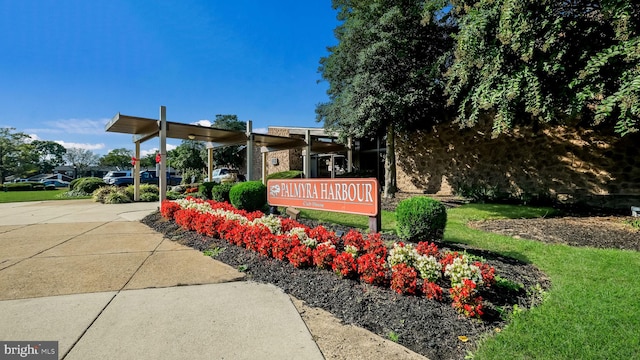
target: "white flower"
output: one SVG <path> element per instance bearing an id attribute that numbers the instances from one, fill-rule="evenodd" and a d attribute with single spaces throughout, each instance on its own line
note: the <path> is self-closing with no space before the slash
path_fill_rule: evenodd
<path id="1" fill-rule="evenodd" d="M 281 222 L 279 217 L 269 214 L 271 215 L 264 216 L 260 218 L 257 218 L 252 221 L 252 225 L 261 224 L 265 226 L 275 235 L 280 235 L 281 233 Z"/>
<path id="2" fill-rule="evenodd" d="M 345 248 L 344 252 L 349 253 L 353 256 L 354 260 L 356 258 L 358 254 L 358 250 L 357 247 L 350 245 L 346 245 Z"/>
<path id="3" fill-rule="evenodd" d="M 411 244 L 406 244 L 403 246 L 398 245 L 400 244 L 395 243 L 393 247 L 389 252 L 388 258 L 388 262 L 391 267 L 401 263 L 404 263 L 409 266 L 413 266 L 418 257 L 420 256 Z"/>
<path id="4" fill-rule="evenodd" d="M 482 285 L 483 282 L 480 269 L 476 266 L 469 263 L 468 258 L 463 255 L 454 259 L 452 263 L 446 266 L 444 274 L 449 277 L 452 286 L 456 286 L 463 285 L 463 280 L 468 279 L 474 281 L 478 285 Z"/>
<path id="5" fill-rule="evenodd" d="M 419 271 L 421 278 L 425 279 L 432 282 L 436 281 L 441 275 L 441 271 L 442 267 L 438 260 L 433 256 L 429 256 L 419 255 L 415 263 L 415 268 Z"/>

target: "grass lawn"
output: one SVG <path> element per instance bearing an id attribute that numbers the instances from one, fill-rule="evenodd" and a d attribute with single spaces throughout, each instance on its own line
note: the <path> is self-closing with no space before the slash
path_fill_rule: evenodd
<path id="1" fill-rule="evenodd" d="M 369 216 L 357 215 L 317 210 L 300 209 L 300 217 L 305 218 L 319 220 L 326 223 L 334 223 L 357 228 L 363 230 L 368 230 L 369 226 Z M 382 210 L 382 214 L 381 225 L 383 233 L 390 232 L 395 232 L 395 227 L 396 223 L 395 218 L 395 214 L 396 213 Z"/>
<path id="2" fill-rule="evenodd" d="M 58 195 L 67 191 L 69 189 L 57 189 L 55 190 L 27 191 L 14 191 L 4 192 L 0 191 L 0 203 L 19 202 L 35 201 L 56 200 L 62 200 L 59 198 L 57 198 Z M 79 199 L 77 198 L 64 198 L 67 199 Z M 91 198 L 89 197 L 83 197 L 86 198 Z"/>
<path id="3" fill-rule="evenodd" d="M 474 230 L 466 226 L 469 220 L 508 218 L 526 218 L 547 216 L 553 214 L 553 209 L 509 205 L 471 204 L 449 210 L 445 238 L 445 242 L 462 243 L 489 250 L 534 264 L 548 275 L 552 282 L 552 287 L 542 305 L 514 316 L 510 324 L 501 332 L 482 341 L 478 350 L 474 355 L 475 359 L 624 359 L 640 358 L 640 260 L 640 253 L 634 251 L 585 248 L 546 244 L 532 240 L 520 239 Z M 367 229 L 368 217 L 304 210 L 302 216 Z M 383 231 L 393 231 L 395 224 L 395 213 L 382 212 Z"/>

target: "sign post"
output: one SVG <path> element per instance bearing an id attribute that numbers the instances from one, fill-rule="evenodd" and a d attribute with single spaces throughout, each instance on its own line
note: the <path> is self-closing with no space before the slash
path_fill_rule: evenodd
<path id="1" fill-rule="evenodd" d="M 354 178 L 320 179 L 272 179 L 267 182 L 267 199 L 270 206 L 279 206 L 301 208 L 364 215 L 369 216 L 369 227 L 372 232 L 378 232 L 381 228 L 381 218 L 379 188 L 378 180 L 374 178 Z"/>

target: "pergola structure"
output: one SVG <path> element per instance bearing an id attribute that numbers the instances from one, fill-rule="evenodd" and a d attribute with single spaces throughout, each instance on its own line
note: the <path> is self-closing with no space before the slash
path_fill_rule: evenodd
<path id="1" fill-rule="evenodd" d="M 106 126 L 105 131 L 110 132 L 132 134 L 135 145 L 135 158 L 140 159 L 140 144 L 155 137 L 160 137 L 160 174 L 159 179 L 160 201 L 165 200 L 167 187 L 166 166 L 167 151 L 166 146 L 166 138 L 206 141 L 208 152 L 208 175 L 211 180 L 213 171 L 213 151 L 215 147 L 246 144 L 247 154 L 246 158 L 247 168 L 247 180 L 253 179 L 253 156 L 255 146 L 261 147 L 262 159 L 262 180 L 266 182 L 266 156 L 268 152 L 298 148 L 304 148 L 303 154 L 304 172 L 306 178 L 310 176 L 311 153 L 326 153 L 347 151 L 349 155 L 349 168 L 351 168 L 351 150 L 340 144 L 332 142 L 313 141 L 310 130 L 306 130 L 305 139 L 285 137 L 252 132 L 252 122 L 248 120 L 246 132 L 213 128 L 196 125 L 166 121 L 166 107 L 161 105 L 159 119 L 154 119 L 116 114 Z M 134 200 L 139 202 L 140 192 L 140 162 L 136 160 L 133 173 L 134 183 Z"/>

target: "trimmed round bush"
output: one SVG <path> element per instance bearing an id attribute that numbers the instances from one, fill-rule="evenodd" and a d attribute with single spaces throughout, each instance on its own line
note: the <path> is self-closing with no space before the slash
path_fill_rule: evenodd
<path id="1" fill-rule="evenodd" d="M 396 226 L 398 235 L 405 240 L 417 241 L 430 240 L 442 240 L 447 219 L 446 207 L 440 201 L 427 197 L 420 196 L 403 200 L 398 205 L 396 209 Z"/>
<path id="2" fill-rule="evenodd" d="M 104 181 L 100 178 L 94 177 L 84 177 L 86 178 L 81 178 L 76 182 L 72 182 L 70 185 L 70 190 L 74 190 L 88 194 L 91 194 L 100 187 L 105 185 Z"/>
<path id="3" fill-rule="evenodd" d="M 143 201 L 142 198 L 144 194 L 154 194 L 158 196 L 159 198 L 159 188 L 157 185 L 153 184 L 140 184 L 140 200 Z M 135 189 L 134 185 L 128 185 L 125 189 L 126 194 L 127 194 L 133 202 L 134 196 Z"/>
<path id="4" fill-rule="evenodd" d="M 200 184 L 197 191 L 206 196 L 207 199 L 212 199 L 212 188 L 217 184 L 213 182 L 205 182 L 201 184 Z"/>
<path id="5" fill-rule="evenodd" d="M 212 187 L 211 191 L 211 195 L 210 199 L 220 202 L 230 202 L 230 189 L 236 184 L 230 183 L 219 184 Z"/>
<path id="6" fill-rule="evenodd" d="M 260 210 L 264 208 L 266 204 L 266 186 L 260 181 L 249 181 L 247 182 L 237 183 L 230 189 L 229 196 L 231 204 L 238 209 L 250 211 Z"/>

